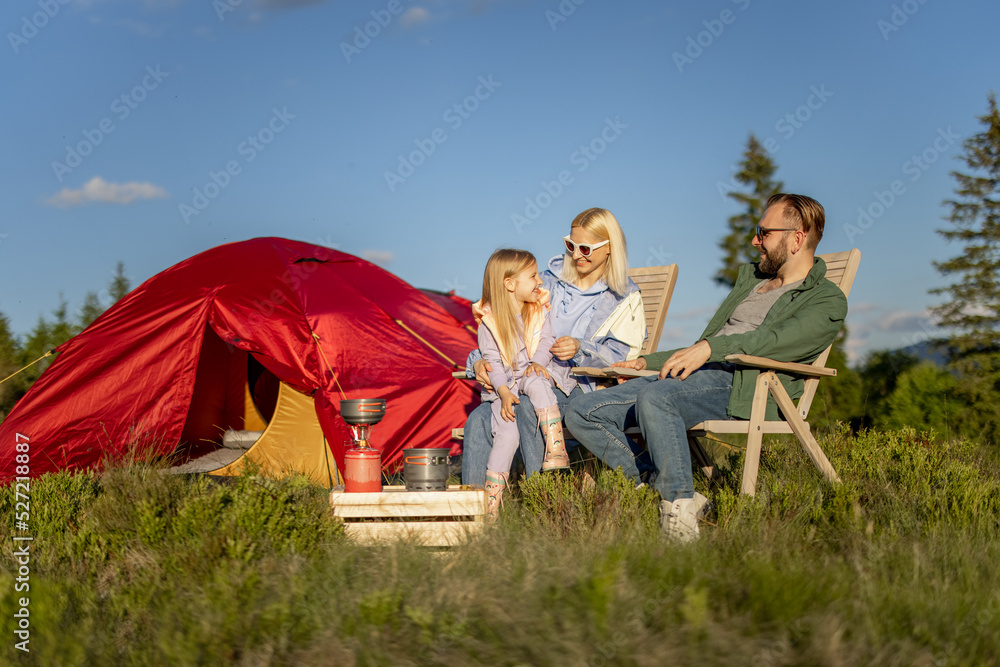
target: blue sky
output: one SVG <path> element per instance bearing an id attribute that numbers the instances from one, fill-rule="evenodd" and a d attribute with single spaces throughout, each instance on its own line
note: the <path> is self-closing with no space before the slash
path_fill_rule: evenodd
<path id="1" fill-rule="evenodd" d="M 6 38 L 0 65 L 8 93 L 1 109 L 6 158 L 0 163 L 0 309 L 22 335 L 56 307 L 61 292 L 75 313 L 87 292 L 104 290 L 118 261 L 123 261 L 133 285 L 188 257 L 220 244 L 271 234 L 318 243 L 371 259 L 416 286 L 479 296 L 484 262 L 497 246 L 523 247 L 543 260 L 560 252 L 560 240 L 576 213 L 596 205 L 613 211 L 626 232 L 632 266 L 678 262 L 679 278 L 660 348 L 692 343 L 726 292 L 710 280 L 722 260 L 717 244 L 738 207 L 723 195 L 751 131 L 770 147 L 787 191 L 812 195 L 827 207 L 827 229 L 821 252 L 861 248 L 862 264 L 851 298 L 849 350 L 856 359 L 873 349 L 901 347 L 937 333 L 926 309 L 939 299 L 926 291 L 945 282 L 930 264 L 960 252 L 939 237 L 963 139 L 980 130 L 988 92 L 1000 88 L 1000 6 L 993 0 L 937 0 L 814 2 L 739 0 L 615 3 L 598 0 L 391 0 L 353 3 L 316 0 L 39 0 L 3 3 L 0 19 Z"/>

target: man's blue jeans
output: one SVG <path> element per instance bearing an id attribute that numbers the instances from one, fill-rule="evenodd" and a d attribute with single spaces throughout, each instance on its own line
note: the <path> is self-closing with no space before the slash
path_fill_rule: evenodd
<path id="1" fill-rule="evenodd" d="M 702 421 L 712 419 L 728 419 L 727 410 L 734 374 L 731 366 L 724 364 L 709 364 L 696 371 L 683 381 L 672 378 L 659 380 L 654 376 L 630 380 L 614 387 L 590 393 L 573 402 L 565 416 L 566 425 L 581 444 L 612 468 L 620 467 L 625 474 L 638 481 L 639 473 L 634 452 L 636 446 L 624 433 L 625 428 L 638 423 L 658 474 L 654 486 L 664 499 L 671 502 L 679 498 L 689 498 L 694 494 L 690 452 L 686 433 L 689 428 Z"/>
<path id="2" fill-rule="evenodd" d="M 493 439 L 491 421 L 491 407 L 489 403 L 484 403 L 473 410 L 465 424 L 463 442 L 462 465 L 462 484 L 484 484 L 487 464 L 493 445 Z M 534 407 L 526 394 L 519 395 L 520 402 L 515 408 L 515 412 L 520 440 L 519 447 L 525 466 L 526 477 L 540 471 L 544 455 L 544 440 L 538 427 L 538 417 Z M 583 395 L 582 389 L 576 387 L 568 396 L 557 388 L 552 388 L 561 414 L 565 416 L 569 402 Z"/>

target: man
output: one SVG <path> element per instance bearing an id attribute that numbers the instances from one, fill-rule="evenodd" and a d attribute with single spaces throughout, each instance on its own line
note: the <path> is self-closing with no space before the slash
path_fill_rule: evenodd
<path id="1" fill-rule="evenodd" d="M 760 262 L 742 265 L 734 287 L 694 346 L 651 355 L 613 365 L 637 369 L 659 369 L 659 375 L 630 380 L 613 388 L 589 393 L 570 403 L 565 419 L 572 436 L 612 468 L 619 467 L 634 479 L 640 478 L 629 441 L 624 432 L 627 420 L 637 420 L 658 473 L 654 486 L 661 495 L 661 526 L 667 535 L 684 541 L 698 537 L 698 519 L 706 512 L 707 498 L 694 492 L 687 429 L 705 420 L 749 418 L 758 370 L 725 363 L 725 355 L 739 353 L 793 362 L 810 363 L 832 343 L 847 314 L 847 301 L 841 289 L 825 278 L 826 264 L 813 256 L 824 231 L 825 215 L 822 205 L 807 196 L 777 193 L 769 199 L 752 243 L 760 254 Z M 782 382 L 793 399 L 803 394 L 803 380 L 782 375 Z M 767 419 L 777 419 L 777 406 L 769 398 Z"/>

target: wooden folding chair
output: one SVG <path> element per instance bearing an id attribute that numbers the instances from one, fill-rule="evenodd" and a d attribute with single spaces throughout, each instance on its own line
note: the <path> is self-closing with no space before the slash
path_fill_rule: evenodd
<path id="1" fill-rule="evenodd" d="M 748 355 L 727 355 L 726 360 L 731 363 L 762 369 L 758 376 L 749 420 L 709 420 L 696 425 L 688 431 L 688 440 L 694 457 L 707 476 L 712 474 L 712 462 L 696 438 L 710 434 L 747 434 L 747 445 L 741 489 L 744 494 L 754 495 L 758 473 L 761 447 L 764 434 L 794 434 L 814 464 L 828 481 L 841 481 L 813 435 L 807 420 L 810 407 L 816 393 L 820 378 L 835 376 L 837 370 L 824 367 L 830 352 L 829 346 L 812 364 L 787 363 Z M 845 295 L 849 295 L 860 261 L 860 249 L 854 249 L 846 252 L 819 255 L 827 264 L 826 277 L 839 286 Z M 797 374 L 805 378 L 804 392 L 797 404 L 792 401 L 774 371 Z M 781 421 L 765 421 L 765 412 L 769 395 L 773 397 L 785 419 Z"/>
<path id="2" fill-rule="evenodd" d="M 645 355 L 656 351 L 663 329 L 666 316 L 677 279 L 678 267 L 676 263 L 670 265 L 630 269 L 628 275 L 639 288 L 643 301 L 647 331 L 647 338 L 641 349 L 640 354 Z"/>

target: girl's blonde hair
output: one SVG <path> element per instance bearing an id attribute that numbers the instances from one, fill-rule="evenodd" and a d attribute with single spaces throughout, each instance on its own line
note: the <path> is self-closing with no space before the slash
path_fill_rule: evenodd
<path id="1" fill-rule="evenodd" d="M 532 265 L 537 265 L 536 259 L 530 252 L 516 249 L 499 249 L 492 254 L 487 263 L 484 274 L 482 301 L 483 306 L 489 305 L 497 328 L 498 345 L 502 353 L 511 363 L 513 370 L 517 370 L 517 353 L 520 347 L 519 342 L 525 335 L 518 329 L 515 309 L 504 283 L 506 279 L 511 278 Z M 521 310 L 522 322 L 527 320 L 532 304 L 525 303 Z"/>
<path id="2" fill-rule="evenodd" d="M 625 295 L 628 290 L 628 261 L 625 237 L 617 220 L 610 211 L 600 208 L 591 208 L 582 212 L 572 221 L 571 228 L 580 227 L 604 240 L 611 241 L 608 245 L 610 253 L 601 276 L 613 292 L 620 296 Z M 567 251 L 563 262 L 562 279 L 575 284 L 580 276 L 572 259 L 572 253 Z"/>

